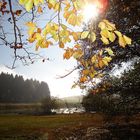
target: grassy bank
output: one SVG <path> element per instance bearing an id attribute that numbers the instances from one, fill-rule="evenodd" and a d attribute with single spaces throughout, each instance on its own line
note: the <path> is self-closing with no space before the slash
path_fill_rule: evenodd
<path id="1" fill-rule="evenodd" d="M 102 123 L 102 118 L 100 115 L 96 115 L 84 114 L 82 115 L 78 114 L 76 115 L 61 115 L 43 116 L 29 116 L 11 115 L 1 115 L 0 118 L 0 139 L 16 137 L 20 139 L 22 136 L 25 139 L 29 137 L 38 137 L 46 133 L 49 133 L 49 135 L 53 135 L 53 131 L 58 128 L 66 127 L 68 128 L 72 127 L 76 127 L 90 125 L 93 123 L 96 123 L 93 125 L 101 125 Z"/>
<path id="2" fill-rule="evenodd" d="M 73 114 L 69 115 L 62 115 L 42 116 L 37 116 L 13 115 L 0 115 L 0 140 L 25 140 L 39 140 L 39 138 L 43 140 L 43 137 L 49 137 L 49 140 L 52 139 L 58 140 L 56 139 L 59 138 L 55 135 L 58 133 L 56 132 L 58 129 L 62 130 L 60 129 L 64 130 L 59 132 L 60 133 L 66 133 L 63 135 L 66 135 L 75 129 L 84 129 L 90 126 L 96 126 L 94 127 L 102 126 L 105 124 L 104 123 L 102 115 L 98 114 Z M 140 123 L 140 115 L 131 117 L 131 122 L 136 123 Z M 112 120 L 117 122 L 117 121 L 121 123 L 125 121 L 124 117 L 118 117 L 117 119 L 115 118 Z"/>

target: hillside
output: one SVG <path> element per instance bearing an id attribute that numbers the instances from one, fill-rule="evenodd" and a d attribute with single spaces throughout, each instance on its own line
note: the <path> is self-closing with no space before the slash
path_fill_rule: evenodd
<path id="1" fill-rule="evenodd" d="M 61 98 L 61 100 L 62 100 L 69 103 L 81 103 L 83 98 L 82 94 L 81 96 L 73 96 Z"/>

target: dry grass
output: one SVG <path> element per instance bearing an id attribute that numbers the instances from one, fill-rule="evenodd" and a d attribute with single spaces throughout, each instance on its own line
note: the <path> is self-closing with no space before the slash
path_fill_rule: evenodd
<path id="1" fill-rule="evenodd" d="M 55 137 L 55 140 L 57 140 L 56 137 L 58 138 L 59 136 L 68 135 L 77 131 L 77 133 L 81 134 L 84 129 L 91 126 L 100 127 L 104 125 L 104 122 L 103 115 L 99 114 L 70 114 L 68 115 L 59 115 L 41 116 L 13 115 L 1 115 L 0 118 L 0 139 L 3 140 L 14 140 L 12 139 L 21 140 L 33 140 L 31 139 L 36 140 L 44 135 L 49 137 L 49 140 L 51 139 L 53 140 Z M 124 116 L 119 116 L 118 118 L 116 117 L 111 120 L 114 121 L 118 123 L 121 122 L 121 123 L 126 121 Z M 139 123 L 140 125 L 140 115 L 136 115 L 138 116 L 132 116 L 130 122 L 137 123 Z"/>

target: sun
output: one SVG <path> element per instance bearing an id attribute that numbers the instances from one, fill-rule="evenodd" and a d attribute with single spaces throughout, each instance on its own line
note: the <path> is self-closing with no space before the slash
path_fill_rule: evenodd
<path id="1" fill-rule="evenodd" d="M 97 6 L 98 5 L 92 4 L 88 4 L 84 7 L 83 14 L 84 18 L 84 22 L 87 22 L 92 19 L 96 19 L 99 14 L 99 10 Z"/>

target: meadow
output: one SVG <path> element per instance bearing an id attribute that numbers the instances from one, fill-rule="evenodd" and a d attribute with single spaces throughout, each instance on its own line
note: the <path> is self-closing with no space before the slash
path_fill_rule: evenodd
<path id="1" fill-rule="evenodd" d="M 83 113 L 85 114 L 71 114 L 53 115 L 43 116 L 23 115 L 0 115 L 0 140 L 55 140 L 64 139 L 64 140 L 71 135 L 75 135 L 80 136 L 84 135 L 87 128 L 92 127 L 98 128 L 99 127 L 104 127 L 106 124 L 103 114 L 89 114 Z M 118 118 L 114 117 L 110 120 L 114 123 L 126 124 L 126 121 L 124 116 L 119 116 Z M 140 114 L 133 116 L 132 115 L 130 120 L 128 121 L 132 124 L 136 124 L 140 126 Z"/>

